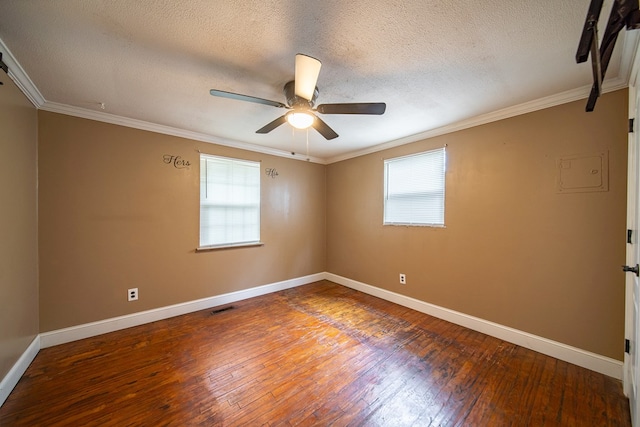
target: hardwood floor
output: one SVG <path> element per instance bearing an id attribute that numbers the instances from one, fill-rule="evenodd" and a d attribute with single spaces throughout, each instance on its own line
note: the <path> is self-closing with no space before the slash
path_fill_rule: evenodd
<path id="1" fill-rule="evenodd" d="M 207 310 L 41 350 L 0 411 L 0 426 L 53 426 L 261 426 L 317 425 L 334 426 L 630 426 L 629 408 L 620 381 L 329 282 L 324 281 L 235 303 L 231 309 L 221 311 Z"/>

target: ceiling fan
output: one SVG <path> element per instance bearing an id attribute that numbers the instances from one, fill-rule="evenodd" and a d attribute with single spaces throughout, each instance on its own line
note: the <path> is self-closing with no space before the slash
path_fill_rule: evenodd
<path id="1" fill-rule="evenodd" d="M 286 122 L 299 129 L 305 129 L 311 126 L 318 131 L 325 139 L 329 140 L 339 137 L 337 133 L 323 121 L 313 113 L 328 114 L 349 114 L 382 115 L 386 109 L 386 103 L 345 103 L 323 104 L 314 107 L 319 91 L 316 85 L 321 65 L 320 61 L 312 57 L 302 54 L 297 54 L 295 58 L 295 79 L 285 84 L 284 89 L 286 104 L 261 98 L 229 92 L 213 89 L 209 90 L 211 95 L 287 109 L 291 110 L 255 132 L 262 134 L 268 133 Z"/>

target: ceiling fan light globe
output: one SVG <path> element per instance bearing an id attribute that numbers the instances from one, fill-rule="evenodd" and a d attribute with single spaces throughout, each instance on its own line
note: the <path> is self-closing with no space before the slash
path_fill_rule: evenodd
<path id="1" fill-rule="evenodd" d="M 314 121 L 314 116 L 306 112 L 292 112 L 287 114 L 286 118 L 290 125 L 298 129 L 306 129 L 312 125 Z"/>

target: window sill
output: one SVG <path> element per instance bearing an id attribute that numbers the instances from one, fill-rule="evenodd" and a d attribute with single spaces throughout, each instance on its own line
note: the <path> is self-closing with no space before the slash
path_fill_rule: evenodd
<path id="1" fill-rule="evenodd" d="M 248 243 L 233 244 L 223 245 L 211 246 L 197 247 L 195 252 L 204 252 L 220 250 L 240 248 L 265 246 L 263 242 L 252 242 Z"/>
<path id="2" fill-rule="evenodd" d="M 383 223 L 383 226 L 392 226 L 413 227 L 419 227 L 438 228 L 446 228 L 446 225 L 442 224 L 432 224 L 412 223 Z"/>

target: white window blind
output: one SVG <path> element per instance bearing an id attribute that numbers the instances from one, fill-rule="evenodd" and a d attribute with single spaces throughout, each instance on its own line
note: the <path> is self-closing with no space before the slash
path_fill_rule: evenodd
<path id="1" fill-rule="evenodd" d="M 222 246 L 244 244 L 259 242 L 260 238 L 260 163 L 201 154 L 200 165 L 200 247 Z"/>
<path id="2" fill-rule="evenodd" d="M 445 166 L 446 162 L 445 148 L 439 149 L 404 157 L 389 159 L 384 161 L 384 224 L 411 225 L 444 225 Z"/>

